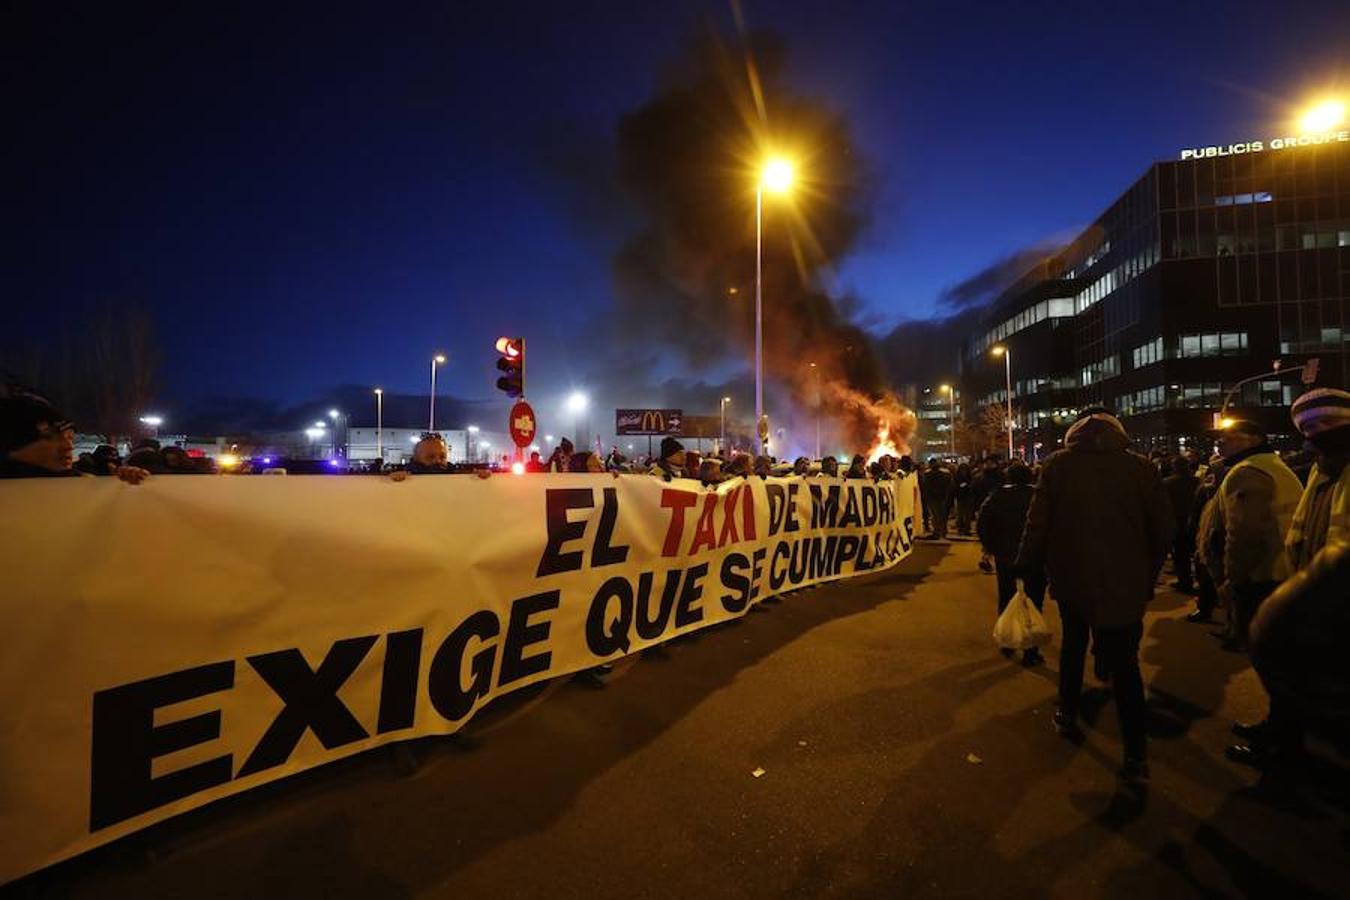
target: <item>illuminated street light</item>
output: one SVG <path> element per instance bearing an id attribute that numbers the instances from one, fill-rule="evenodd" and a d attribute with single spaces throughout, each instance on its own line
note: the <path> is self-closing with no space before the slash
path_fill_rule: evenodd
<path id="1" fill-rule="evenodd" d="M 323 420 L 319 420 L 314 423 L 314 428 L 319 430 L 323 430 L 326 428 L 326 424 Z"/>
<path id="2" fill-rule="evenodd" d="M 1013 424 L 1011 376 L 1011 351 L 1003 345 L 996 345 L 989 351 L 995 356 L 1002 356 L 1005 361 L 1006 411 L 1008 434 L 1008 458 L 1011 463 L 1013 456 Z"/>
<path id="3" fill-rule="evenodd" d="M 791 188 L 794 180 L 794 169 L 791 162 L 782 158 L 775 158 L 768 161 L 763 168 L 761 176 L 762 186 L 774 193 L 782 194 Z"/>
<path id="4" fill-rule="evenodd" d="M 384 460 L 382 442 L 382 409 L 383 389 L 378 387 L 373 390 L 377 401 L 377 456 L 382 466 Z"/>
<path id="5" fill-rule="evenodd" d="M 949 424 L 951 456 L 956 457 L 955 440 L 955 392 L 951 385 L 947 384 L 942 384 L 939 389 L 948 394 L 950 406 Z"/>
<path id="6" fill-rule="evenodd" d="M 336 420 L 339 415 L 339 411 L 336 409 L 329 409 L 328 415 L 331 419 Z"/>
<path id="7" fill-rule="evenodd" d="M 438 365 L 443 365 L 446 361 L 446 357 L 442 354 L 437 353 L 432 359 L 431 362 L 430 380 L 431 384 L 429 418 L 429 426 L 428 431 L 434 434 L 435 430 L 434 417 L 436 385 L 436 371 Z"/>
<path id="8" fill-rule="evenodd" d="M 580 391 L 574 391 L 566 398 L 566 409 L 572 414 L 573 426 L 573 436 L 579 446 L 581 444 L 580 421 L 581 414 L 587 410 L 589 402 L 587 395 Z"/>
<path id="9" fill-rule="evenodd" d="M 1331 99 L 1320 102 L 1308 110 L 1303 116 L 1300 122 L 1301 130 L 1305 133 L 1321 133 L 1333 130 L 1345 121 L 1345 104 L 1339 100 Z"/>
<path id="10" fill-rule="evenodd" d="M 755 414 L 761 454 L 765 453 L 762 365 L 762 238 L 763 196 L 766 189 L 775 194 L 785 194 L 791 186 L 794 176 L 792 164 L 783 158 L 772 158 L 765 163 L 756 186 L 756 273 L 755 292 L 756 296 L 755 329 Z"/>
<path id="11" fill-rule="evenodd" d="M 139 421 L 144 424 L 157 428 L 163 424 L 163 417 L 156 415 L 146 415 L 140 417 Z"/>

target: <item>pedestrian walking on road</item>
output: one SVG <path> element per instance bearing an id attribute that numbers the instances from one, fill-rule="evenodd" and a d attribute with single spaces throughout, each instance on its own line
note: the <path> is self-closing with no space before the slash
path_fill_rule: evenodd
<path id="1" fill-rule="evenodd" d="M 1126 430 L 1115 416 L 1100 408 L 1088 408 L 1066 433 L 1065 448 L 1046 458 L 1033 495 L 1018 558 L 1019 569 L 1046 572 L 1052 594 L 1059 605 L 1063 630 L 1060 663 L 1059 703 L 1053 719 L 1057 732 L 1073 740 L 1083 739 L 1077 721 L 1089 635 L 1094 639 L 1097 654 L 1111 678 L 1124 747 L 1122 777 L 1130 782 L 1148 777 L 1145 694 L 1138 658 L 1143 616 L 1170 545 L 1173 519 L 1159 472 L 1145 457 L 1130 451 Z"/>
<path id="2" fill-rule="evenodd" d="M 1018 551 L 1033 493 L 1030 470 L 1023 462 L 1015 461 L 1008 467 L 1004 484 L 993 490 L 979 509 L 976 519 L 976 531 L 985 552 L 994 558 L 998 598 L 997 613 L 1001 615 L 1015 594 L 1018 578 L 1022 578 L 1024 591 L 1038 610 L 1042 610 L 1046 586 L 1044 574 L 1040 571 L 1021 572 L 1016 566 Z M 1024 651 L 1022 664 L 1031 667 L 1043 661 L 1038 647 L 1033 647 Z M 1004 656 L 1012 656 L 1012 651 L 1004 648 Z"/>

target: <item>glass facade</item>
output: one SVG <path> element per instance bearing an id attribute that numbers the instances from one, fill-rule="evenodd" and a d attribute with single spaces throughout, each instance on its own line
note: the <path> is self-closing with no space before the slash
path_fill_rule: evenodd
<path id="1" fill-rule="evenodd" d="M 987 351 L 995 344 L 1007 344 L 1013 356 L 1014 403 L 1030 429 L 1070 405 L 1103 404 L 1139 421 L 1127 423 L 1132 431 L 1174 436 L 1202 432 L 1235 383 L 1282 365 L 1286 374 L 1314 355 L 1321 359 L 1320 385 L 1346 386 L 1350 344 L 1350 141 L 1155 164 L 1045 269 L 1038 281 L 1025 279 L 998 300 L 984 328 L 963 347 L 962 367 L 970 394 L 985 403 L 1005 401 L 1001 366 L 992 365 Z M 1278 375 L 1237 390 L 1232 403 L 1261 415 L 1270 410 L 1272 427 L 1290 428 L 1274 416 L 1302 387 L 1294 376 Z"/>

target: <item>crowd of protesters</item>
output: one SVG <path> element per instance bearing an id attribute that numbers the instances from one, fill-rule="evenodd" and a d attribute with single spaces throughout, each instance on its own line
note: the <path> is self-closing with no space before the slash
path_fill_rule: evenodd
<path id="1" fill-rule="evenodd" d="M 1268 717 L 1260 723 L 1233 725 L 1239 740 L 1224 751 L 1230 759 L 1265 769 L 1298 763 L 1308 728 L 1326 726 L 1339 735 L 1350 718 L 1350 669 L 1341 651 L 1350 626 L 1350 393 L 1325 387 L 1304 393 L 1291 407 L 1292 422 L 1305 441 L 1304 451 L 1280 456 L 1258 424 L 1238 418 L 1212 433 L 1214 454 L 1135 453 L 1122 423 L 1105 408 L 1087 408 L 1065 435 L 1064 446 L 1034 469 L 1017 460 L 953 466 L 934 458 L 920 476 L 927 536 L 945 539 L 954 507 L 957 532 L 969 535 L 972 526 L 996 580 L 1000 614 L 1020 587 L 1038 610 L 1047 592 L 1058 602 L 1062 631 L 1055 729 L 1073 742 L 1083 740 L 1079 719 L 1085 665 L 1090 645 L 1097 678 L 1111 686 L 1120 722 L 1123 750 L 1122 777 L 1133 782 L 1148 778 L 1145 691 L 1138 658 L 1145 610 L 1170 556 L 1176 591 L 1196 597 L 1188 622 L 1209 623 L 1223 610 L 1222 647 L 1248 655 L 1270 699 Z M 1025 650 L 1024 665 L 1041 663 L 1038 650 Z"/>
<path id="2" fill-rule="evenodd" d="M 1233 726 L 1241 742 L 1226 748 L 1229 758 L 1263 768 L 1298 762 L 1308 728 L 1350 719 L 1350 670 L 1342 651 L 1350 625 L 1350 392 L 1321 387 L 1304 394 L 1291 407 L 1292 422 L 1305 440 L 1305 453 L 1281 457 L 1258 424 L 1235 419 L 1214 434 L 1214 454 L 1135 453 L 1122 423 L 1104 407 L 1085 409 L 1064 437 L 1064 447 L 1034 467 L 1013 459 L 952 464 L 935 457 L 918 467 L 909 456 L 853 457 L 842 472 L 836 458 L 783 460 L 740 452 L 705 457 L 668 436 L 653 459 L 628 459 L 615 448 L 605 455 L 578 449 L 565 437 L 546 459 L 533 452 L 525 472 L 642 474 L 664 479 L 695 479 L 707 488 L 732 478 L 788 476 L 883 480 L 916 476 L 922 499 L 923 537 L 945 540 L 953 517 L 957 535 L 977 537 L 982 547 L 981 568 L 995 575 L 999 614 L 1021 589 L 1039 611 L 1047 592 L 1057 601 L 1062 629 L 1055 729 L 1070 740 L 1081 741 L 1080 702 L 1089 646 L 1097 679 L 1110 684 L 1119 715 L 1124 757 L 1121 775 L 1131 782 L 1148 778 L 1145 690 L 1138 660 L 1145 611 L 1169 556 L 1176 590 L 1197 598 L 1188 621 L 1205 624 L 1224 611 L 1223 648 L 1248 654 L 1271 700 L 1265 721 Z M 136 485 L 153 475 L 204 471 L 184 450 L 144 438 L 123 460 L 111 444 L 74 458 L 74 425 L 40 394 L 11 386 L 0 388 L 0 478 L 108 476 Z M 408 465 L 390 473 L 394 479 L 453 471 L 443 437 L 429 432 L 417 443 Z M 1042 664 L 1038 649 L 1024 650 L 1022 665 Z M 604 665 L 578 676 L 598 684 Z"/>

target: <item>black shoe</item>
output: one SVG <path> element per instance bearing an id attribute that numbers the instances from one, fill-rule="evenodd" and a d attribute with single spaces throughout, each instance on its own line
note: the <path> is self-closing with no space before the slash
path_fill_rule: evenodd
<path id="1" fill-rule="evenodd" d="M 1196 609 L 1186 616 L 1186 621 L 1193 623 L 1212 623 L 1212 616 L 1210 612 L 1204 610 Z"/>
<path id="2" fill-rule="evenodd" d="M 1251 767 L 1264 770 L 1280 767 L 1289 764 L 1298 753 L 1295 749 L 1259 743 L 1231 745 L 1225 749 L 1226 759 Z"/>
<path id="3" fill-rule="evenodd" d="M 1052 722 L 1057 734 L 1074 743 L 1079 743 L 1084 740 L 1084 736 L 1076 721 L 1076 717 L 1058 708 L 1053 715 Z"/>
<path id="4" fill-rule="evenodd" d="M 574 681 L 586 687 L 594 689 L 602 689 L 606 687 L 606 683 L 601 674 L 594 669 L 589 669 L 576 674 L 573 678 Z"/>
<path id="5" fill-rule="evenodd" d="M 1041 664 L 1045 661 L 1037 648 L 1033 648 L 1025 651 L 1022 660 L 1022 667 L 1031 668 Z"/>
<path id="6" fill-rule="evenodd" d="M 1262 741 L 1268 736 L 1269 724 L 1267 720 L 1251 723 L 1234 723 L 1231 729 L 1233 734 L 1243 739 L 1249 743 Z"/>
<path id="7" fill-rule="evenodd" d="M 1150 769 L 1147 761 L 1142 758 L 1133 758 L 1127 756 L 1124 761 L 1119 773 L 1121 780 L 1130 783 L 1136 783 L 1150 780 Z"/>

